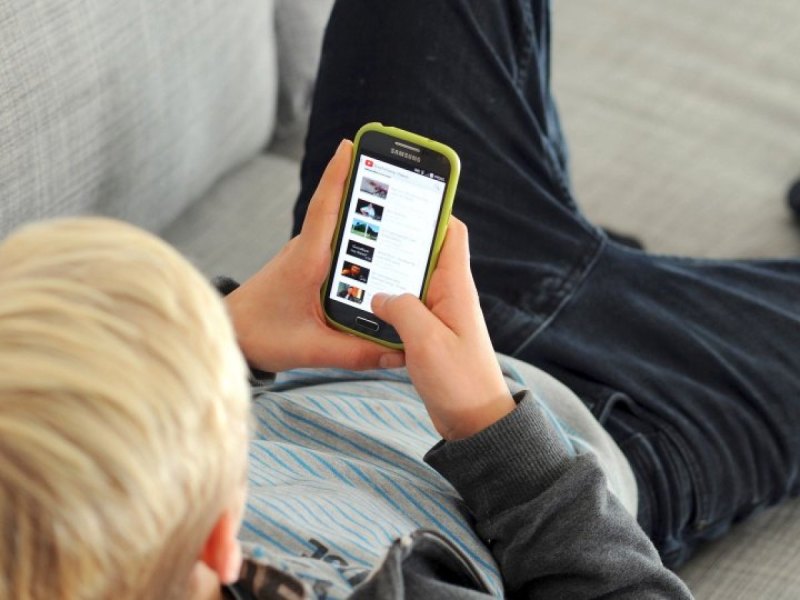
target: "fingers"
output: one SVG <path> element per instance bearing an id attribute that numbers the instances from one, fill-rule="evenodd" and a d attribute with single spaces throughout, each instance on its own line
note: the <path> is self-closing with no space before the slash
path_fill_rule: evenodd
<path id="1" fill-rule="evenodd" d="M 471 280 L 471 273 L 469 263 L 470 258 L 467 226 L 462 221 L 451 215 L 444 244 L 439 256 L 437 268 L 446 271 L 451 271 L 462 276 L 468 275 Z"/>
<path id="2" fill-rule="evenodd" d="M 470 268 L 470 259 L 468 233 L 466 225 L 455 217 L 451 217 L 446 239 L 441 251 L 437 267 L 433 274 L 428 299 L 429 304 L 447 326 L 457 332 L 461 332 L 473 322 L 476 314 L 480 309 L 477 292 Z M 436 307 L 442 303 L 451 304 L 448 308 L 438 312 Z"/>
<path id="3" fill-rule="evenodd" d="M 343 139 L 325 170 L 310 203 L 302 229 L 302 233 L 313 240 L 324 240 L 324 244 L 329 244 L 332 237 L 344 192 L 345 185 L 352 155 L 352 142 Z"/>
<path id="4" fill-rule="evenodd" d="M 322 339 L 318 339 L 316 348 L 320 351 L 312 358 L 311 363 L 319 366 L 334 367 L 352 370 L 362 370 L 378 368 L 396 368 L 405 365 L 404 353 L 379 346 L 373 342 L 362 339 L 336 331 L 331 330 L 324 334 Z"/>
<path id="5" fill-rule="evenodd" d="M 443 327 L 442 323 L 425 307 L 419 299 L 409 293 L 395 296 L 380 293 L 373 296 L 371 307 L 375 314 L 395 328 L 405 344 L 413 344 L 426 338 L 431 332 Z"/>
<path id="6" fill-rule="evenodd" d="M 480 312 L 477 296 L 469 265 L 469 251 L 467 225 L 452 216 L 431 285 L 431 295 L 440 302 L 434 301 L 430 309 L 410 293 L 396 296 L 377 294 L 372 299 L 372 309 L 378 317 L 395 327 L 405 344 L 414 343 L 425 339 L 439 328 L 455 334 L 470 330 Z"/>

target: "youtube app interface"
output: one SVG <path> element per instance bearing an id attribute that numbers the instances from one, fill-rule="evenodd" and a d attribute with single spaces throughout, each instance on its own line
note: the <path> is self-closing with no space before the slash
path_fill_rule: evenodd
<path id="1" fill-rule="evenodd" d="M 370 312 L 372 295 L 379 292 L 398 294 L 408 292 L 420 296 L 445 188 L 444 177 L 418 169 L 410 170 L 362 154 L 354 178 L 353 190 L 343 219 L 344 226 L 330 299 Z"/>

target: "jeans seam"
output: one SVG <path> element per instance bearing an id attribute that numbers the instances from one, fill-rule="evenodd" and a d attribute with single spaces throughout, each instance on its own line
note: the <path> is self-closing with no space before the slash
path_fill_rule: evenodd
<path id="1" fill-rule="evenodd" d="M 692 452 L 688 445 L 684 443 L 682 437 L 675 427 L 668 423 L 662 421 L 661 428 L 666 438 L 670 440 L 687 469 L 689 475 L 691 479 L 691 485 L 694 492 L 694 500 L 696 504 L 696 510 L 695 521 L 692 525 L 693 528 L 704 528 L 709 524 L 708 491 L 704 483 L 701 471 L 692 456 Z"/>
<path id="2" fill-rule="evenodd" d="M 517 60 L 518 72 L 515 82 L 518 92 L 522 93 L 524 85 L 528 78 L 531 66 L 531 58 L 534 52 L 534 46 L 536 45 L 535 26 L 531 7 L 529 2 L 519 1 L 523 18 L 523 27 L 522 38 L 518 46 Z"/>
<path id="3" fill-rule="evenodd" d="M 511 356 L 516 356 L 521 352 L 547 327 L 553 322 L 564 308 L 572 299 L 594 269 L 607 243 L 607 239 L 603 237 L 596 237 L 597 247 L 588 260 L 581 261 L 573 268 L 571 273 L 565 278 L 563 283 L 555 295 L 564 295 L 550 314 L 512 351 Z"/>

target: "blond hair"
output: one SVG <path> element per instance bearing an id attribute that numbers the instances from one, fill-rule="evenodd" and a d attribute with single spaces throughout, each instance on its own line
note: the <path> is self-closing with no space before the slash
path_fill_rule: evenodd
<path id="1" fill-rule="evenodd" d="M 134 227 L 106 219 L 84 218 L 48 222 L 26 227 L 0 245 L 0 583 L 0 598 L 26 599 L 179 598 L 208 533 L 244 479 L 248 425 L 248 396 L 244 364 L 219 295 L 180 255 L 158 239 Z"/>

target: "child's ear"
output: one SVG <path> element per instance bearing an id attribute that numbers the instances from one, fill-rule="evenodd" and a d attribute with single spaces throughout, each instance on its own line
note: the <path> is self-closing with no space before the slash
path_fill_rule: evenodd
<path id="1" fill-rule="evenodd" d="M 241 554 L 241 548 L 237 537 L 239 526 L 239 520 L 238 515 L 234 515 L 232 511 L 226 510 L 218 519 L 205 542 L 201 553 L 200 560 L 216 573 L 221 583 L 226 584 L 233 583 L 238 579 L 242 561 Z"/>

